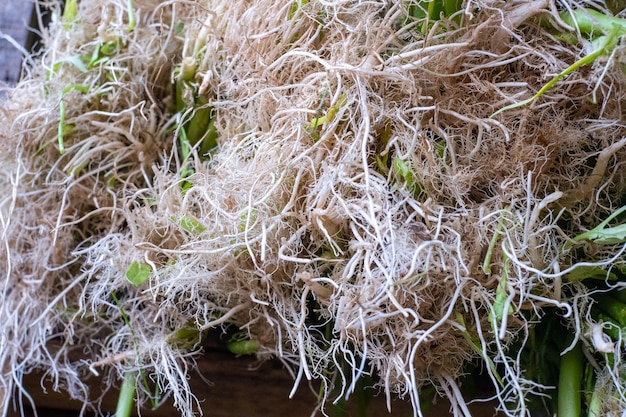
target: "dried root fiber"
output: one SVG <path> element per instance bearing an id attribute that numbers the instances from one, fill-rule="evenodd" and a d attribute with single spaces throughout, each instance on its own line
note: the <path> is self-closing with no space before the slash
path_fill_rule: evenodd
<path id="1" fill-rule="evenodd" d="M 460 381 L 472 364 L 481 363 L 505 414 L 530 415 L 530 399 L 547 391 L 549 383 L 527 368 L 537 326 L 553 317 L 572 338 L 558 353 L 582 345 L 588 355 L 614 352 L 613 367 L 595 362 L 598 389 L 611 398 L 604 413 L 616 412 L 626 404 L 619 358 L 621 342 L 609 343 L 609 326 L 594 314 L 595 294 L 621 289 L 625 232 L 587 234 L 624 204 L 626 135 L 621 98 L 626 92 L 621 33 L 586 29 L 571 19 L 581 10 L 619 16 L 620 11 L 598 2 L 467 0 L 433 14 L 428 2 L 280 0 L 240 1 L 81 0 L 75 13 L 52 6 L 56 19 L 44 34 L 45 50 L 31 58 L 21 82 L 0 105 L 2 272 L 0 319 L 0 395 L 5 415 L 15 396 L 27 396 L 18 383 L 24 374 L 40 369 L 72 398 L 89 398 L 83 375 L 104 372 L 111 389 L 129 372 L 149 373 L 185 416 L 199 411 L 187 375 L 208 329 L 232 327 L 260 358 L 279 357 L 294 370 L 294 389 L 306 380 L 320 380 L 325 388 L 321 407 L 356 390 L 357 381 L 368 374 L 389 401 L 396 396 L 411 399 L 416 415 L 421 415 L 422 391 L 431 386 L 451 402 L 454 415 L 470 415 Z M 138 404 L 148 402 L 154 393 L 138 381 Z M 596 56 L 563 75 L 574 63 L 599 51 Z M 527 100 L 557 77 L 557 81 L 533 100 Z"/>

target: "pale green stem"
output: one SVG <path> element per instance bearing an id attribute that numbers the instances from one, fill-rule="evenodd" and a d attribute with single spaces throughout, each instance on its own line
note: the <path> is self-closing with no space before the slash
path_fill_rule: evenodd
<path id="1" fill-rule="evenodd" d="M 129 371 L 125 373 L 123 382 L 120 391 L 116 410 L 115 417 L 130 417 L 132 411 L 133 405 L 135 398 L 135 391 L 137 371 Z"/>
<path id="2" fill-rule="evenodd" d="M 530 103 L 540 97 L 556 84 L 559 81 L 566 76 L 583 66 L 594 62 L 599 57 L 606 54 L 614 48 L 616 44 L 616 41 L 620 33 L 619 28 L 615 28 L 609 35 L 605 36 L 599 47 L 592 52 L 571 65 L 547 83 L 534 95 L 530 98 L 504 107 L 492 114 L 489 118 L 492 118 L 505 111 L 520 107 Z"/>

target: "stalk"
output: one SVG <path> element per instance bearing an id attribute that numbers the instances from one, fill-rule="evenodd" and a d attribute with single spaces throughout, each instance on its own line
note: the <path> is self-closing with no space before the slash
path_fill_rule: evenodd
<path id="1" fill-rule="evenodd" d="M 597 381 L 593 392 L 587 408 L 587 417 L 601 417 L 602 407 L 602 403 L 604 399 L 604 395 L 601 388 Z"/>
<path id="2" fill-rule="evenodd" d="M 62 98 L 59 105 L 60 112 L 58 128 L 57 129 L 57 137 L 59 152 L 62 156 L 65 152 L 64 140 L 65 120 L 65 104 Z"/>
<path id="3" fill-rule="evenodd" d="M 558 387 L 558 406 L 557 417 L 581 417 L 581 401 L 582 397 L 581 386 L 581 382 L 583 379 L 583 371 L 584 367 L 583 362 L 584 357 L 581 344 L 577 342 L 573 349 L 561 356 L 560 369 Z"/>
<path id="4" fill-rule="evenodd" d="M 194 147 L 198 142 L 202 141 L 200 148 L 200 155 L 205 155 L 210 150 L 217 146 L 217 131 L 211 118 L 212 108 L 208 107 L 201 107 L 196 109 L 195 113 L 186 128 L 186 135 L 190 144 Z"/>
<path id="5" fill-rule="evenodd" d="M 132 32 L 135 26 L 135 16 L 133 6 L 133 0 L 127 0 L 128 12 L 128 27 L 127 27 L 129 32 Z"/>
<path id="6" fill-rule="evenodd" d="M 137 371 L 129 371 L 125 373 L 123 382 L 120 391 L 116 410 L 115 417 L 130 417 L 131 415 L 133 405 L 135 396 L 135 390 Z"/>

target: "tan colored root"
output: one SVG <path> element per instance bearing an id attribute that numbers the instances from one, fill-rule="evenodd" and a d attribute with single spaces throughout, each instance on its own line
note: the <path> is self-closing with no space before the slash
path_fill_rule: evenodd
<path id="1" fill-rule="evenodd" d="M 292 1 L 225 2 L 135 1 L 138 25 L 128 32 L 126 1 L 82 1 L 79 19 L 69 32 L 60 23 L 51 28 L 41 63 L 0 108 L 10 122 L 0 132 L 4 168 L 0 171 L 3 281 L 0 317 L 7 339 L 0 339 L 0 362 L 6 366 L 0 384 L 8 393 L 17 390 L 12 377 L 32 369 L 48 369 L 57 389 L 65 389 L 70 396 L 90 401 L 80 376 L 103 371 L 109 389 L 129 370 L 148 370 L 183 414 L 197 412 L 198 402 L 188 385 L 188 372 L 199 352 L 199 339 L 177 340 L 181 330 L 233 327 L 260 344 L 259 358 L 278 356 L 292 368 L 296 387 L 305 379 L 322 379 L 325 404 L 353 394 L 358 377 L 371 373 L 390 404 L 393 396 L 408 397 L 420 416 L 420 391 L 429 384 L 451 401 L 454 415 L 470 415 L 458 382 L 472 360 L 492 361 L 504 374 L 486 368 L 504 413 L 525 415 L 525 397 L 546 388 L 526 378 L 518 358 L 508 348 L 529 329 L 528 313 L 548 307 L 559 309 L 568 320 L 580 325 L 585 306 L 564 283 L 570 254 L 563 251 L 563 242 L 612 211 L 612 191 L 624 192 L 620 166 L 626 129 L 621 122 L 619 69 L 595 66 L 574 73 L 535 103 L 489 118 L 497 109 L 528 96 L 569 65 L 582 51 L 556 42 L 532 16 L 555 14 L 550 2 L 522 2 L 510 10 L 495 1 L 467 1 L 462 25 L 444 19 L 425 34 L 406 22 L 406 2 L 308 2 L 295 8 Z M 193 104 L 193 94 L 205 94 L 219 135 L 218 146 L 207 159 L 196 153 L 183 162 L 180 144 L 183 120 L 194 111 L 175 112 L 174 71 L 183 61 L 198 68 L 182 101 Z M 68 62 L 72 57 L 89 55 L 105 41 L 120 38 L 117 52 L 86 72 Z M 133 261 L 152 269 L 149 280 L 136 287 L 124 275 Z M 497 287 L 506 276 L 505 316 L 492 323 Z M 59 101 L 66 103 L 65 154 L 58 151 Z M 79 363 L 70 359 L 71 346 L 87 346 Z M 615 254 L 608 251 L 593 262 L 604 266 Z M 89 85 L 89 92 L 63 91 L 70 85 Z M 592 103 L 587 97 L 596 87 L 602 102 Z M 140 405 L 152 394 L 138 386 Z"/>

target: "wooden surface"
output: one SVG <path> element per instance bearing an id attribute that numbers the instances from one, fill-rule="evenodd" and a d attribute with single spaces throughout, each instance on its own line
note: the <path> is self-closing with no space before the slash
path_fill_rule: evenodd
<path id="1" fill-rule="evenodd" d="M 323 416 L 317 409 L 317 394 L 319 390 L 319 381 L 310 383 L 303 379 L 294 397 L 289 400 L 289 394 L 293 387 L 294 379 L 279 360 L 270 360 L 259 364 L 255 357 L 249 356 L 236 357 L 225 348 L 228 337 L 215 331 L 209 333 L 203 347 L 205 353 L 197 360 L 197 366 L 190 373 L 189 385 L 200 402 L 203 415 L 210 417 L 296 417 Z M 42 380 L 42 373 L 27 375 L 23 381 L 23 387 L 34 400 L 38 417 L 78 417 L 83 403 L 68 400 L 66 395 L 51 390 L 49 381 Z M 385 395 L 369 390 L 366 417 L 409 417 L 414 415 L 411 404 L 408 400 L 393 399 L 391 414 L 387 411 Z M 170 402 L 166 402 L 157 409 L 143 408 L 140 415 L 147 417 L 175 417 L 181 415 Z M 432 406 L 424 410 L 424 417 L 446 417 L 451 415 L 449 403 L 437 396 Z M 104 396 L 100 404 L 101 415 L 114 415 L 118 392 L 113 389 Z M 475 417 L 485 417 L 494 416 L 494 403 L 473 403 L 469 407 Z M 356 401 L 358 393 L 353 395 L 345 414 L 330 413 L 331 417 L 359 417 Z M 92 399 L 100 396 L 103 385 L 101 379 L 91 376 L 85 382 L 89 383 Z M 8 417 L 35 417 L 35 412 L 27 406 L 23 412 L 13 409 Z M 486 387 L 474 386 L 473 390 L 478 397 L 485 398 L 490 396 Z M 81 360 L 77 357 L 71 360 Z M 136 409 L 134 415 L 139 415 Z M 79 355 L 80 349 L 76 347 Z"/>
<path id="2" fill-rule="evenodd" d="M 296 417 L 323 416 L 320 412 L 315 413 L 317 401 L 317 386 L 303 381 L 292 400 L 288 397 L 293 385 L 293 379 L 278 360 L 264 362 L 260 368 L 253 357 L 236 357 L 228 351 L 214 349 L 207 352 L 198 362 L 197 368 L 189 380 L 192 390 L 201 402 L 203 415 L 209 417 Z M 46 394 L 41 388 L 41 374 L 33 374 L 24 378 L 24 387 L 36 402 L 38 417 L 78 417 L 82 406 L 80 402 L 70 401 L 63 394 L 52 392 L 46 383 Z M 397 399 L 392 402 L 392 413 L 387 412 L 384 394 L 371 397 L 367 406 L 367 417 L 409 417 L 414 415 L 410 402 Z M 173 417 L 181 415 L 169 401 L 155 410 L 141 409 L 141 416 L 152 417 Z M 425 417 L 445 417 L 450 416 L 448 403 L 439 397 L 436 403 L 423 413 Z M 103 415 L 114 415 L 118 392 L 112 391 L 102 399 L 101 408 Z M 469 406 L 474 416 L 480 417 L 494 416 L 494 403 L 477 403 Z M 94 396 L 99 395 L 100 381 L 94 377 L 88 381 Z M 29 408 L 23 414 L 14 410 L 7 417 L 34 417 L 35 413 Z M 359 415 L 353 398 L 348 411 L 341 417 L 354 417 Z"/>

